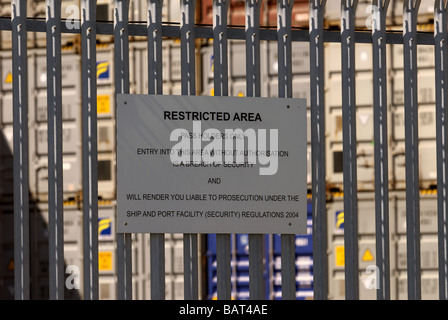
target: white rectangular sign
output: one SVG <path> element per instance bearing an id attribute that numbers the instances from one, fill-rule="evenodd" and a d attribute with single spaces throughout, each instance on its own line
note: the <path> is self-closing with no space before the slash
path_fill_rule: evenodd
<path id="1" fill-rule="evenodd" d="M 307 205 L 306 174 L 307 170 L 306 103 L 305 99 L 144 95 L 117 95 L 117 181 L 118 233 L 210 233 L 305 234 L 307 226 Z"/>

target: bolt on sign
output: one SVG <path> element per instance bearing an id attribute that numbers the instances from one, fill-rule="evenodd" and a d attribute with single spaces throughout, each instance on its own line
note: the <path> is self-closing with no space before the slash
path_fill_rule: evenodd
<path id="1" fill-rule="evenodd" d="M 118 233 L 256 233 L 307 234 L 307 194 L 306 186 L 307 158 L 306 101 L 302 99 L 284 98 L 259 98 L 149 95 L 117 95 L 117 177 Z"/>

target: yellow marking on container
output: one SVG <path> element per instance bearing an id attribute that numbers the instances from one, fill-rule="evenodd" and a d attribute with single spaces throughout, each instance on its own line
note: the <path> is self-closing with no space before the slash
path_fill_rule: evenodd
<path id="1" fill-rule="evenodd" d="M 109 228 L 111 224 L 112 220 L 111 218 L 104 218 L 99 221 L 99 227 L 98 232 L 100 235 L 102 231 Z"/>
<path id="2" fill-rule="evenodd" d="M 7 74 L 4 82 L 7 84 L 11 84 L 13 82 L 12 73 L 13 72 L 8 72 Z"/>
<path id="3" fill-rule="evenodd" d="M 96 48 L 108 48 L 109 45 L 106 43 L 98 43 L 97 45 L 96 43 Z"/>
<path id="4" fill-rule="evenodd" d="M 343 246 L 336 246 L 335 249 L 335 263 L 336 267 L 344 267 L 345 265 L 345 247 Z"/>
<path id="5" fill-rule="evenodd" d="M 103 251 L 98 253 L 99 271 L 111 271 L 113 270 L 112 257 L 112 252 L 110 251 Z"/>
<path id="6" fill-rule="evenodd" d="M 109 114 L 111 109 L 110 106 L 110 97 L 107 93 L 107 95 L 98 95 L 97 98 L 97 113 L 100 114 Z"/>
<path id="7" fill-rule="evenodd" d="M 98 200 L 98 205 L 101 206 L 107 206 L 112 204 L 112 201 L 110 200 Z"/>
<path id="8" fill-rule="evenodd" d="M 344 212 L 340 212 L 337 214 L 336 221 L 336 228 L 340 228 L 344 223 Z"/>
<path id="9" fill-rule="evenodd" d="M 97 78 L 100 78 L 101 75 L 107 72 L 108 72 L 109 68 L 109 62 L 99 62 L 97 66 Z"/>
<path id="10" fill-rule="evenodd" d="M 344 196 L 344 193 L 342 192 L 334 192 L 331 194 L 335 197 L 339 198 Z"/>
<path id="11" fill-rule="evenodd" d="M 423 195 L 437 195 L 437 189 L 427 189 L 423 190 L 420 190 L 420 194 Z"/>
<path id="12" fill-rule="evenodd" d="M 362 261 L 365 262 L 369 262 L 374 261 L 374 257 L 372 253 L 369 249 L 366 249 L 362 257 Z"/>

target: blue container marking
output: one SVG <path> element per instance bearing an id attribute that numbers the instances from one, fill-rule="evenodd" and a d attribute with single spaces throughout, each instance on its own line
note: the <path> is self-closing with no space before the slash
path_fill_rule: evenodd
<path id="1" fill-rule="evenodd" d="M 207 237 L 207 255 L 216 255 L 217 253 L 216 236 L 216 234 L 208 234 Z"/>
<path id="2" fill-rule="evenodd" d="M 305 236 L 296 236 L 295 242 L 296 246 L 296 254 L 312 254 L 313 252 L 313 244 L 312 235 L 307 235 Z"/>
<path id="3" fill-rule="evenodd" d="M 300 255 L 296 257 L 296 269 L 298 272 L 305 271 L 312 271 L 313 269 L 313 260 L 312 255 Z"/>
<path id="4" fill-rule="evenodd" d="M 312 256 L 313 252 L 312 229 L 312 204 L 311 199 L 308 199 L 307 208 L 307 235 L 296 235 L 295 239 L 296 265 L 296 287 L 297 291 L 296 295 L 298 300 L 303 300 L 312 298 L 313 288 L 313 261 Z M 232 265 L 232 283 L 235 291 L 232 296 L 240 300 L 249 300 L 249 253 L 248 242 L 249 236 L 246 234 L 231 235 Z M 271 294 L 270 289 L 272 286 L 272 295 L 273 299 L 281 299 L 281 235 L 275 233 L 272 237 L 272 249 L 269 240 L 269 235 L 264 235 L 265 243 L 265 256 L 266 266 L 264 275 L 266 292 L 266 299 L 271 299 Z M 207 261 L 208 299 L 216 298 L 217 287 L 216 280 L 216 234 L 207 234 Z M 269 278 L 269 267 L 273 268 L 274 273 Z M 273 253 L 272 262 L 269 253 L 271 248 Z"/>
<path id="5" fill-rule="evenodd" d="M 345 232 L 344 231 L 344 211 L 336 211 L 335 214 L 335 230 L 341 233 Z"/>
<path id="6" fill-rule="evenodd" d="M 237 271 L 247 271 L 248 273 L 249 267 L 249 260 L 248 256 L 237 256 L 237 262 L 236 267 Z"/>

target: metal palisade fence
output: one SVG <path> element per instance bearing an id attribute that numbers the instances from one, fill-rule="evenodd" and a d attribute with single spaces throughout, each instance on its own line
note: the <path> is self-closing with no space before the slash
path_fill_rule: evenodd
<path id="1" fill-rule="evenodd" d="M 436 0 L 434 4 L 434 34 L 417 32 L 417 17 L 421 0 L 406 0 L 402 2 L 403 32 L 386 31 L 386 18 L 390 0 L 372 0 L 372 28 L 368 31 L 354 29 L 358 0 L 340 0 L 340 31 L 324 29 L 325 0 L 309 0 L 309 30 L 291 27 L 293 0 L 277 0 L 277 28 L 260 28 L 261 0 L 245 0 L 245 28 L 228 26 L 229 0 L 213 0 L 213 26 L 195 25 L 196 0 L 180 0 L 181 25 L 162 23 L 162 0 L 147 0 L 146 23 L 129 23 L 129 0 L 114 0 L 113 22 L 96 22 L 96 0 L 80 0 L 80 28 L 69 28 L 61 17 L 61 0 L 46 0 L 46 20 L 27 19 L 27 0 L 11 0 L 11 18 L 0 18 L 0 30 L 12 32 L 14 223 L 14 287 L 16 299 L 30 299 L 30 253 L 28 121 L 28 84 L 27 37 L 30 32 L 46 33 L 48 127 L 49 299 L 64 299 L 64 271 L 62 141 L 61 34 L 80 34 L 82 90 L 82 164 L 83 258 L 84 299 L 99 299 L 98 270 L 97 67 L 96 35 L 112 35 L 114 40 L 115 93 L 129 93 L 129 37 L 137 36 L 147 37 L 148 94 L 163 94 L 162 45 L 164 37 L 179 38 L 181 50 L 181 95 L 194 95 L 196 91 L 195 39 L 213 39 L 214 79 L 214 95 L 229 96 L 228 59 L 228 41 L 241 39 L 246 45 L 246 96 L 261 97 L 260 46 L 261 41 L 276 41 L 278 53 L 278 97 L 292 97 L 292 42 L 309 42 L 310 57 L 311 173 L 314 299 L 328 299 L 329 265 L 327 250 L 327 216 L 324 46 L 325 42 L 340 43 L 342 88 L 344 221 L 345 265 L 345 299 L 359 299 L 358 210 L 356 128 L 356 90 L 363 90 L 355 87 L 355 43 L 372 44 L 375 181 L 375 228 L 378 299 L 391 299 L 391 275 L 389 227 L 388 115 L 386 44 L 403 45 L 405 130 L 407 267 L 408 299 L 421 299 L 421 280 L 418 123 L 417 52 L 418 45 L 433 45 L 435 54 L 435 73 L 437 149 L 438 266 L 440 299 L 448 299 L 448 142 L 448 71 L 448 9 L 446 0 Z M 117 299 L 132 299 L 132 238 L 130 234 L 117 234 Z M 151 299 L 165 299 L 165 234 L 150 234 Z M 183 239 L 184 275 L 184 299 L 198 299 L 198 234 L 185 234 Z M 231 299 L 231 238 L 229 234 L 219 234 L 217 238 L 217 299 Z M 265 298 L 263 274 L 263 234 L 249 235 L 249 253 L 250 299 Z M 296 299 L 294 235 L 281 235 L 282 298 Z"/>

